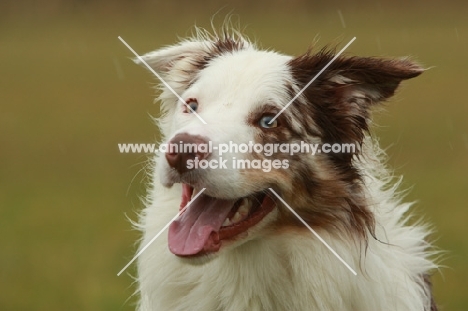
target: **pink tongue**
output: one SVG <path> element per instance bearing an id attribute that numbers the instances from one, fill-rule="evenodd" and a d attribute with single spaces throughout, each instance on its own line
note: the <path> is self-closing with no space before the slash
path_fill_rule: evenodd
<path id="1" fill-rule="evenodd" d="M 213 198 L 202 194 L 196 198 L 178 218 L 170 225 L 168 238 L 169 248 L 174 255 L 185 256 L 195 255 L 201 252 L 211 252 L 219 250 L 220 246 L 219 235 L 219 231 L 223 223 L 233 206 L 236 200 L 226 200 Z"/>

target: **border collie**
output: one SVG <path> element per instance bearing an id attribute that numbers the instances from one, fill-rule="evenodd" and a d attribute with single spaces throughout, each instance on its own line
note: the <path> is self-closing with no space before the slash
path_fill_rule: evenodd
<path id="1" fill-rule="evenodd" d="M 369 132 L 372 108 L 391 97 L 402 81 L 419 75 L 425 70 L 409 59 L 339 56 L 331 47 L 294 57 L 259 48 L 238 32 L 226 29 L 212 33 L 199 29 L 194 37 L 144 55 L 139 62 L 148 64 L 166 82 L 159 85 L 162 115 L 158 120 L 163 142 L 170 147 L 155 156 L 152 179 L 146 206 L 140 216 L 138 227 L 143 233 L 139 249 L 149 245 L 138 259 L 139 310 L 241 311 L 246 310 L 334 310 L 374 311 L 381 310 L 433 311 L 437 309 L 432 297 L 429 276 L 437 266 L 430 258 L 435 252 L 426 240 L 429 233 L 427 226 L 417 223 L 408 224 L 410 203 L 402 203 L 397 187 L 399 183 L 384 165 L 384 154 Z M 356 145 L 354 152 L 291 152 L 294 146 L 333 146 Z M 274 154 L 259 151 L 243 152 L 239 146 L 268 146 L 281 145 Z M 167 232 L 151 243 L 154 236 L 177 215 Z M 286 152 L 281 152 L 283 144 L 291 146 Z M 184 146 L 200 147 L 187 152 Z M 221 150 L 221 144 L 229 145 L 229 150 Z M 212 149 L 201 148 L 207 143 Z M 300 92 L 315 77 L 313 83 Z"/>

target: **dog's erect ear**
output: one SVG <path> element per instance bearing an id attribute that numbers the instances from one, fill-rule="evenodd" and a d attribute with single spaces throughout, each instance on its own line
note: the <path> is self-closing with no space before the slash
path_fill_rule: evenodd
<path id="1" fill-rule="evenodd" d="M 364 136 L 364 132 L 368 130 L 368 123 L 370 114 L 369 109 L 372 105 L 382 101 L 392 96 L 402 80 L 413 78 L 421 74 L 425 70 L 407 58 L 401 59 L 387 59 L 368 57 L 339 57 L 304 91 L 304 95 L 309 103 L 308 108 L 321 131 L 324 139 L 328 141 L 340 142 L 361 142 Z M 305 85 L 334 58 L 334 54 L 329 51 L 323 50 L 317 54 L 306 54 L 295 58 L 290 61 L 290 66 L 294 77 L 300 87 Z"/>

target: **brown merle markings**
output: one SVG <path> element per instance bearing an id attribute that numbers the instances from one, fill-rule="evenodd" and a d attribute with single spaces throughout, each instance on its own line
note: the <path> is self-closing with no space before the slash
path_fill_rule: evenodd
<path id="1" fill-rule="evenodd" d="M 317 79 L 289 109 L 292 116 L 301 123 L 307 134 L 321 138 L 322 143 L 352 143 L 360 146 L 363 142 L 364 136 L 369 130 L 370 108 L 375 104 L 392 96 L 402 80 L 415 77 L 422 73 L 423 69 L 407 59 L 393 60 L 365 57 L 347 57 L 341 56 Z M 362 179 L 360 173 L 354 164 L 360 154 L 331 153 L 318 155 L 313 161 L 326 173 L 326 178 L 320 177 L 310 165 L 311 161 L 291 161 L 287 182 L 294 185 L 294 194 L 283 193 L 285 200 L 289 202 L 306 222 L 313 226 L 341 230 L 357 234 L 366 240 L 368 231 L 374 236 L 374 218 L 369 209 L 364 193 Z M 291 60 L 289 64 L 293 77 L 299 88 L 307 84 L 334 56 L 333 50 L 324 49 L 316 54 L 307 53 Z M 290 224 L 301 225 L 296 218 L 285 214 L 284 221 Z M 310 125 L 312 122 L 318 129 L 319 133 Z"/>

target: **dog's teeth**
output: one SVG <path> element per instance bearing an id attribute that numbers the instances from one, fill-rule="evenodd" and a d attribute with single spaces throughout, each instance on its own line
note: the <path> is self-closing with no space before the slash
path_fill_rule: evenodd
<path id="1" fill-rule="evenodd" d="M 231 223 L 230 219 L 226 218 L 222 225 L 222 227 L 228 226 L 232 224 Z"/>
<path id="2" fill-rule="evenodd" d="M 240 219 L 241 221 L 243 217 L 242 216 L 239 212 L 240 211 L 237 211 L 234 216 L 231 220 L 231 223 L 234 224 L 240 221 Z"/>
<path id="3" fill-rule="evenodd" d="M 238 213 L 239 213 L 243 216 L 249 215 L 248 214 L 249 212 L 252 206 L 252 205 L 251 201 L 245 198 L 244 198 L 241 204 L 238 209 Z"/>
<path id="4" fill-rule="evenodd" d="M 252 201 L 245 198 L 244 198 L 239 206 L 238 210 L 237 211 L 234 215 L 234 216 L 230 218 L 226 218 L 221 227 L 225 227 L 233 225 L 240 222 L 245 219 L 246 219 L 252 206 Z"/>

